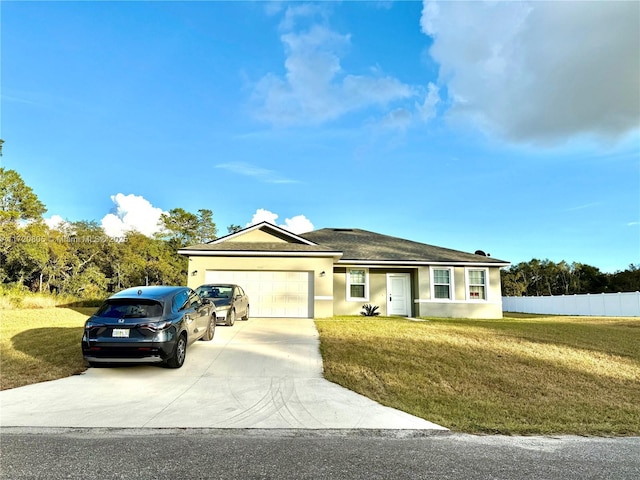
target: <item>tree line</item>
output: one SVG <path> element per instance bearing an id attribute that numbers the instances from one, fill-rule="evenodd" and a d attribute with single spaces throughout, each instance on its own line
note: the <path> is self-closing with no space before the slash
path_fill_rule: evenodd
<path id="1" fill-rule="evenodd" d="M 596 267 L 580 263 L 568 263 L 564 261 L 558 263 L 548 260 L 531 259 L 531 261 L 519 263 L 501 271 L 502 291 L 503 296 L 537 296 L 629 292 L 640 291 L 640 265 L 631 264 L 626 270 L 613 273 L 603 273 Z"/>
<path id="2" fill-rule="evenodd" d="M 46 207 L 16 171 L 0 168 L 0 284 L 6 287 L 67 294 L 82 298 L 100 298 L 110 292 L 137 285 L 184 284 L 187 274 L 187 259 L 177 253 L 178 249 L 187 245 L 207 242 L 216 238 L 217 230 L 211 210 L 203 209 L 194 214 L 177 207 L 163 214 L 160 219 L 161 232 L 151 238 L 135 231 L 127 231 L 122 238 L 110 238 L 96 221 L 65 222 L 53 228 L 46 224 L 43 217 Z M 229 231 L 238 230 L 238 225 L 231 225 Z"/>
<path id="3" fill-rule="evenodd" d="M 62 293 L 82 298 L 98 298 L 127 287 L 142 285 L 183 284 L 187 276 L 187 258 L 177 253 L 179 248 L 216 239 L 217 229 L 211 210 L 203 209 L 194 214 L 177 207 L 163 214 L 160 219 L 161 232 L 152 238 L 135 231 L 126 232 L 122 238 L 115 239 L 106 235 L 102 227 L 95 221 L 66 222 L 52 229 L 44 221 L 45 206 L 17 172 L 0 168 L 0 285 L 35 291 Z M 602 272 L 597 268 L 586 264 L 533 259 L 501 270 L 502 294 L 506 296 L 530 296 L 640 291 L 640 265 L 630 265 L 628 269 L 611 274 Z M 227 229 L 230 234 L 240 229 L 239 225 L 230 225 Z"/>

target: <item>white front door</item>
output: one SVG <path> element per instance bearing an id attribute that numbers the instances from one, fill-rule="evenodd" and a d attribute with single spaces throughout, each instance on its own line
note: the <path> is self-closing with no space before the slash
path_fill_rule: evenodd
<path id="1" fill-rule="evenodd" d="M 410 277 L 410 273 L 387 273 L 387 315 L 410 316 L 411 312 L 411 298 Z"/>

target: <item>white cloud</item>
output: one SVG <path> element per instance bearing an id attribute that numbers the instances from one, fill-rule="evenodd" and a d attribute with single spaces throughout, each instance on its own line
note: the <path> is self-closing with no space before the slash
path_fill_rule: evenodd
<path id="1" fill-rule="evenodd" d="M 422 103 L 420 104 L 416 104 L 416 109 L 421 119 L 426 122 L 436 116 L 436 107 L 440 100 L 439 91 L 438 87 L 432 83 L 429 83 L 427 89 L 427 93 Z"/>
<path id="2" fill-rule="evenodd" d="M 265 209 L 258 209 L 254 214 L 250 222 L 245 225 L 247 227 L 257 224 L 263 221 L 269 222 L 270 223 L 276 225 L 277 223 L 278 214 L 276 214 Z"/>
<path id="3" fill-rule="evenodd" d="M 326 19 L 328 12 L 325 7 L 319 4 L 303 3 L 299 4 L 289 5 L 284 12 L 284 16 L 279 26 L 281 30 L 286 31 L 293 29 L 299 21 L 317 16 Z"/>
<path id="4" fill-rule="evenodd" d="M 163 212 L 160 208 L 153 207 L 150 202 L 141 196 L 137 196 L 133 194 L 126 195 L 119 193 L 110 197 L 115 204 L 114 213 L 108 213 L 100 222 L 107 236 L 118 237 L 122 236 L 129 231 L 137 231 L 149 237 L 162 230 L 158 224 L 160 217 Z"/>
<path id="5" fill-rule="evenodd" d="M 282 227 L 289 231 L 293 233 L 300 234 L 312 231 L 314 228 L 314 226 L 309 219 L 308 219 L 303 215 L 298 215 L 290 218 L 285 219 L 285 223 Z"/>
<path id="6" fill-rule="evenodd" d="M 224 169 L 236 173 L 247 176 L 253 177 L 263 182 L 268 183 L 284 184 L 287 183 L 299 183 L 295 180 L 292 180 L 281 176 L 275 171 L 256 166 L 243 162 L 229 162 L 216 165 L 216 168 Z"/>
<path id="7" fill-rule="evenodd" d="M 279 215 L 265 209 L 258 209 L 254 214 L 251 221 L 244 226 L 248 227 L 259 223 L 265 221 L 278 226 L 295 234 L 302 234 L 313 230 L 314 226 L 311 221 L 307 219 L 304 215 L 298 215 L 291 218 L 286 218 L 284 224 L 278 225 L 277 222 Z"/>
<path id="8" fill-rule="evenodd" d="M 57 215 L 53 215 L 49 218 L 44 218 L 45 223 L 50 229 L 55 230 L 63 226 L 68 223 L 61 216 Z"/>
<path id="9" fill-rule="evenodd" d="M 453 118 L 470 119 L 488 131 L 498 133 L 514 141 L 557 143 L 576 135 L 591 135 L 614 140 L 638 128 L 640 120 L 640 32 L 638 26 L 640 4 L 636 2 L 436 2 L 425 0 L 421 20 L 422 31 L 434 39 L 429 53 L 440 66 L 440 84 L 446 86 L 452 106 L 449 112 Z"/>
<path id="10" fill-rule="evenodd" d="M 415 97 L 418 93 L 417 89 L 394 78 L 374 70 L 368 75 L 355 75 L 344 72 L 341 65 L 341 56 L 350 46 L 351 40 L 350 35 L 337 33 L 323 24 L 315 23 L 305 30 L 293 31 L 300 18 L 318 16 L 324 9 L 296 6 L 289 8 L 281 25 L 287 32 L 280 37 L 286 52 L 285 68 L 287 72 L 283 77 L 270 73 L 257 82 L 254 91 L 254 100 L 258 106 L 258 116 L 267 122 L 279 125 L 306 124 L 319 124 L 336 119 L 348 113 L 373 106 L 387 110 L 391 103 Z M 326 24 L 326 14 L 321 22 Z"/>

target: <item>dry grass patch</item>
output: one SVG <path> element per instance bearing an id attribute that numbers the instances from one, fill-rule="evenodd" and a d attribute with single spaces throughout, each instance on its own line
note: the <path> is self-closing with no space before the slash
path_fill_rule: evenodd
<path id="1" fill-rule="evenodd" d="M 8 389 L 39 382 L 57 379 L 80 373 L 85 370 L 81 349 L 81 339 L 84 322 L 95 310 L 95 308 L 42 308 L 37 310 L 31 309 L 22 309 L 4 310 L 0 312 L 0 390 Z"/>
<path id="2" fill-rule="evenodd" d="M 475 433 L 627 435 L 640 434 L 640 319 L 567 317 L 510 318 L 495 320 L 428 319 L 426 323 L 397 318 L 344 317 L 328 320 L 317 320 L 326 378 L 389 406 L 400 409 L 458 431 Z"/>

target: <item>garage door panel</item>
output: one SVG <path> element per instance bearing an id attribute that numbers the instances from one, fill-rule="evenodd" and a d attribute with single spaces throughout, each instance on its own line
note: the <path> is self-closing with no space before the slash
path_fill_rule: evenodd
<path id="1" fill-rule="evenodd" d="M 205 283 L 234 283 L 240 285 L 250 297 L 251 313 L 253 317 L 271 317 L 310 318 L 312 314 L 312 307 L 310 301 L 313 297 L 312 292 L 312 276 L 310 272 L 288 271 L 218 271 L 208 270 L 205 275 Z"/>

